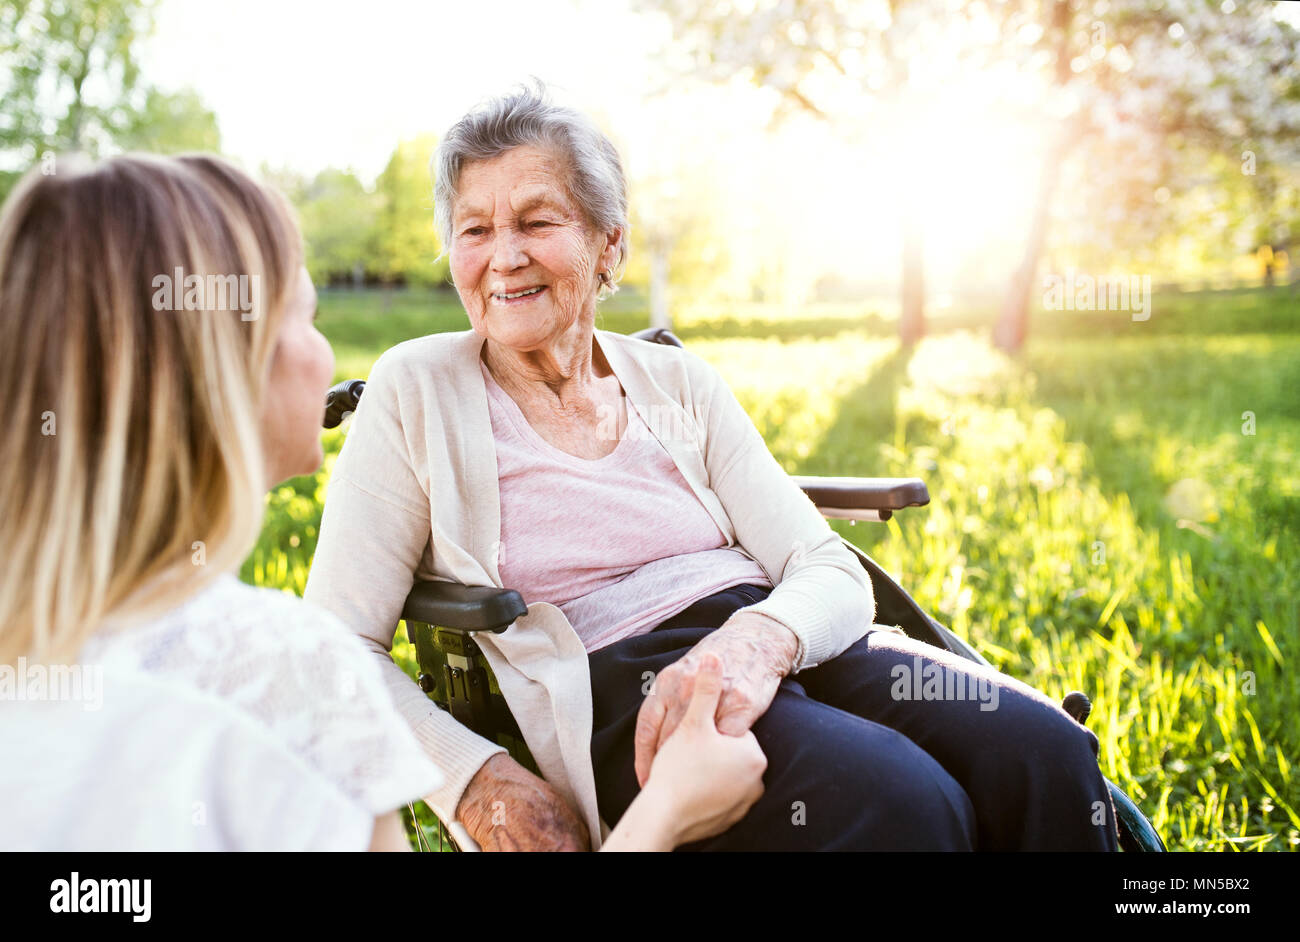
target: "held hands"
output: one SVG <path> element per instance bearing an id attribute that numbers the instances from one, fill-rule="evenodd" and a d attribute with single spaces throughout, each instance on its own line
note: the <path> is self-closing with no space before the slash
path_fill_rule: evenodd
<path id="1" fill-rule="evenodd" d="M 781 680 L 791 669 L 798 651 L 798 639 L 787 627 L 761 614 L 739 612 L 659 675 L 639 714 L 635 736 L 635 771 L 643 789 L 606 844 L 607 849 L 664 849 L 721 833 L 743 817 L 761 795 L 766 759 L 749 728 L 769 707 Z M 470 782 L 455 814 L 483 850 L 590 850 L 590 837 L 583 821 L 551 785 L 501 753 L 489 759 Z"/>
<path id="2" fill-rule="evenodd" d="M 608 842 L 607 849 L 668 849 L 719 834 L 740 820 L 763 794 L 762 776 L 768 763 L 752 731 L 737 735 L 722 734 L 715 725 L 715 714 L 724 688 L 722 662 L 715 653 L 701 655 L 690 702 L 676 729 L 654 756 L 649 781 Z"/>
<path id="3" fill-rule="evenodd" d="M 721 833 L 740 820 L 763 794 L 762 776 L 768 763 L 751 731 L 738 736 L 722 734 L 715 726 L 715 715 L 723 688 L 722 663 L 715 653 L 701 656 L 690 702 L 675 731 L 654 757 L 652 776 L 604 845 L 604 850 L 663 851 Z M 586 828 L 552 788 L 507 757 L 499 755 L 490 759 L 472 780 L 459 806 L 458 815 L 482 850 L 581 850 L 589 848 Z"/>
<path id="4" fill-rule="evenodd" d="M 717 732 L 731 736 L 743 736 L 771 704 L 781 680 L 791 669 L 798 651 L 798 639 L 788 628 L 763 614 L 739 612 L 697 644 L 687 655 L 660 672 L 639 712 L 635 734 L 635 772 L 644 789 L 656 756 L 682 721 L 691 703 L 694 688 L 705 654 L 715 654 L 723 667 L 722 690 L 716 710 Z"/>

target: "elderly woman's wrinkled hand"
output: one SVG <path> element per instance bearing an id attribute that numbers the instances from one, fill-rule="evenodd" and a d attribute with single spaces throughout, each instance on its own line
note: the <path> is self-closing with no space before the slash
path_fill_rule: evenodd
<path id="1" fill-rule="evenodd" d="M 742 610 L 692 648 L 687 655 L 658 674 L 639 712 L 635 734 L 635 769 L 639 785 L 645 786 L 656 753 L 680 723 L 690 704 L 702 656 L 710 651 L 718 656 L 723 666 L 724 684 L 716 715 L 718 732 L 734 736 L 744 735 L 770 706 L 782 678 L 790 672 L 798 652 L 798 639 L 788 628 L 767 616 Z"/>
<path id="2" fill-rule="evenodd" d="M 497 754 L 487 761 L 470 782 L 458 806 L 457 816 L 483 851 L 590 851 L 590 836 L 583 821 L 553 787 L 504 754 Z"/>

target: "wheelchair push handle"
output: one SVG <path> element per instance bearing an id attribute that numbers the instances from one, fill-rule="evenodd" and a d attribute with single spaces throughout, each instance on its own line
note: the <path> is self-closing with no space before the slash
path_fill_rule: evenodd
<path id="1" fill-rule="evenodd" d="M 339 426 L 347 414 L 356 411 L 360 398 L 366 384 L 364 380 L 355 379 L 345 381 L 335 385 L 327 392 L 323 428 L 332 429 Z"/>

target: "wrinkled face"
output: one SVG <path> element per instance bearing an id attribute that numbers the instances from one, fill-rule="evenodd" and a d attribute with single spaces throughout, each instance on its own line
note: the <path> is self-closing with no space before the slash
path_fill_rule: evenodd
<path id="1" fill-rule="evenodd" d="M 452 235 L 449 253 L 452 278 L 475 332 L 519 351 L 535 350 L 594 317 L 599 271 L 612 270 L 617 254 L 619 231 L 608 236 L 595 232 L 568 193 L 566 165 L 547 150 L 520 146 L 491 159 L 472 162 L 462 168 L 452 219 Z"/>

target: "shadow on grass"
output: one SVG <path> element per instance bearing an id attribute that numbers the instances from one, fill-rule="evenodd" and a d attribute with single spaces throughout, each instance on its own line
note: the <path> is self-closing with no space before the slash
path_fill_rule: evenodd
<path id="1" fill-rule="evenodd" d="M 795 468 L 794 473 L 831 476 L 880 477 L 892 475 L 881 456 L 882 446 L 894 443 L 898 428 L 900 391 L 908 381 L 908 370 L 915 348 L 900 345 L 876 364 L 866 381 L 844 392 L 839 398 L 839 406 L 834 419 L 827 427 L 818 444 Z M 889 535 L 882 524 L 868 523 L 850 527 L 846 522 L 836 522 L 835 529 L 866 552 Z"/>
<path id="2" fill-rule="evenodd" d="M 880 476 L 878 445 L 894 441 L 898 417 L 899 390 L 906 384 L 913 348 L 900 346 L 876 363 L 865 382 L 840 394 L 836 417 L 826 429 L 819 443 L 799 464 L 798 473 L 831 475 Z"/>

